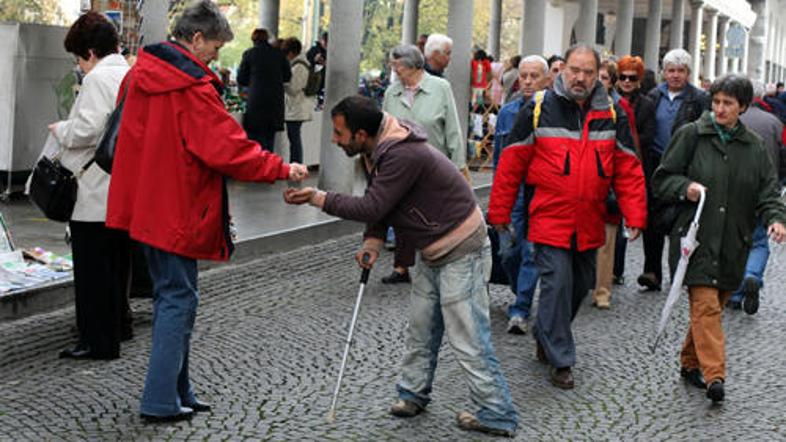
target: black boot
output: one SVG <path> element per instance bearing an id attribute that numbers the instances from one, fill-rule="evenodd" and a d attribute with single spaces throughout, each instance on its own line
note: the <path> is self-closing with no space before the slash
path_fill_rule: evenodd
<path id="1" fill-rule="evenodd" d="M 681 377 L 686 380 L 689 384 L 701 389 L 706 389 L 707 387 L 702 376 L 701 371 L 697 368 L 689 369 L 682 367 L 680 371 Z"/>

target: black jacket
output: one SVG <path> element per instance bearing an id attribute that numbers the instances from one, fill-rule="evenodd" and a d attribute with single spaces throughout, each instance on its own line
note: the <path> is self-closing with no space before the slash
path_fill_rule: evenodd
<path id="1" fill-rule="evenodd" d="M 637 133 L 638 133 L 643 166 L 645 172 L 645 176 L 649 177 L 657 164 L 653 165 L 649 165 L 656 127 L 656 121 L 655 117 L 656 107 L 655 102 L 647 95 L 640 92 L 637 92 L 629 98 L 629 102 L 633 108 L 634 112 Z"/>
<path id="2" fill-rule="evenodd" d="M 260 131 L 283 130 L 285 109 L 284 98 L 284 83 L 289 82 L 291 78 L 290 64 L 282 52 L 262 41 L 244 52 L 237 76 L 239 86 L 249 87 L 247 108 L 243 121 L 244 129 L 252 136 Z"/>
<path id="3" fill-rule="evenodd" d="M 688 83 L 686 87 L 684 100 L 678 112 L 674 123 L 671 129 L 672 136 L 680 127 L 686 124 L 697 120 L 705 110 L 711 110 L 711 101 L 707 92 L 701 90 Z M 653 110 L 656 110 L 660 99 L 663 93 L 656 87 L 651 90 L 648 95 L 653 102 L 655 106 Z M 655 118 L 654 111 L 651 118 Z"/>

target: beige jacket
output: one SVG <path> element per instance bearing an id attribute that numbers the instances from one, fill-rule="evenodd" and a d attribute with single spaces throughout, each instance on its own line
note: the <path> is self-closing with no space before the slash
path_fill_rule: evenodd
<path id="1" fill-rule="evenodd" d="M 312 119 L 312 113 L 315 106 L 315 98 L 306 96 L 303 90 L 306 85 L 308 80 L 309 70 L 307 66 L 308 62 L 305 56 L 302 53 L 290 61 L 292 74 L 291 80 L 284 85 L 285 91 L 285 121 L 308 121 Z"/>

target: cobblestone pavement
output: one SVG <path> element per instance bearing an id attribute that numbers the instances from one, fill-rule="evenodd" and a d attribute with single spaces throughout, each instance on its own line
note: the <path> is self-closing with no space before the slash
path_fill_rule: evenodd
<path id="1" fill-rule="evenodd" d="M 461 432 L 455 425 L 455 412 L 472 408 L 465 381 L 449 348 L 444 346 L 437 372 L 433 401 L 426 413 L 407 421 L 387 415 L 399 369 L 408 305 L 408 286 L 388 287 L 377 282 L 391 267 L 391 256 L 387 252 L 374 272 L 365 297 L 334 425 L 325 422 L 357 289 L 359 272 L 351 260 L 360 235 L 352 235 L 290 252 L 203 272 L 200 279 L 201 301 L 192 348 L 192 378 L 200 398 L 214 404 L 214 411 L 179 424 L 143 425 L 137 413 L 150 344 L 151 306 L 148 300 L 134 300 L 136 338 L 123 346 L 122 358 L 111 362 L 58 360 L 57 352 L 74 341 L 72 308 L 0 325 L 0 440 L 486 440 L 485 436 Z M 778 250 L 772 258 L 766 277 L 768 284 L 760 313 L 751 317 L 739 311 L 728 312 L 723 321 L 728 340 L 727 403 L 713 407 L 701 391 L 685 385 L 679 378 L 677 354 L 687 321 L 687 302 L 681 298 L 663 344 L 653 356 L 647 348 L 665 294 L 642 294 L 630 283 L 616 288 L 611 311 L 597 311 L 586 302 L 574 324 L 578 347 L 577 388 L 571 391 L 558 390 L 547 383 L 545 367 L 535 361 L 532 337 L 505 334 L 505 307 L 513 298 L 504 287 L 494 286 L 490 292 L 494 344 L 522 419 L 517 440 L 786 440 L 786 300 L 783 296 L 786 251 Z M 641 241 L 630 246 L 626 278 L 632 282 L 641 267 Z"/>

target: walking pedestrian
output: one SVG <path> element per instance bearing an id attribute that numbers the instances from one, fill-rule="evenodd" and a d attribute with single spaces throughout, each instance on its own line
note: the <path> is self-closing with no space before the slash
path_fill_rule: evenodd
<path id="1" fill-rule="evenodd" d="M 190 343 L 199 301 L 197 259 L 228 260 L 233 248 L 229 227 L 227 177 L 245 181 L 272 182 L 285 179 L 301 180 L 307 176 L 306 168 L 298 164 L 285 164 L 280 157 L 260 148 L 258 144 L 246 138 L 244 131 L 226 110 L 221 99 L 223 85 L 207 64 L 218 58 L 219 49 L 234 37 L 228 22 L 212 0 L 200 0 L 187 7 L 176 20 L 172 29 L 174 40 L 144 47 L 126 81 L 128 90 L 114 158 L 106 222 L 108 227 L 127 232 L 144 247 L 154 287 L 152 345 L 140 410 L 142 419 L 151 422 L 189 419 L 196 412 L 210 411 L 211 406 L 198 400 L 189 378 Z"/>
<path id="2" fill-rule="evenodd" d="M 572 47 L 566 52 L 566 67 L 556 79 L 553 90 L 546 91 L 540 107 L 534 99 L 520 111 L 510 137 L 514 142 L 503 151 L 493 184 L 487 220 L 500 232 L 507 231 L 511 219 L 510 214 L 522 181 L 535 189 L 530 202 L 528 239 L 535 245 L 534 258 L 540 273 L 540 298 L 536 323 L 533 329 L 539 361 L 550 363 L 549 379 L 557 387 L 567 389 L 575 387 L 571 368 L 577 363 L 571 324 L 584 298 L 595 283 L 596 249 L 604 244 L 603 212 L 609 189 L 613 188 L 634 240 L 646 225 L 646 202 L 643 173 L 635 153 L 629 125 L 625 111 L 613 103 L 598 80 L 599 54 L 591 46 L 579 44 Z"/>
<path id="3" fill-rule="evenodd" d="M 297 38 L 293 37 L 285 40 L 283 48 L 285 55 L 290 62 L 292 75 L 290 81 L 285 84 L 285 120 L 290 149 L 290 163 L 303 163 L 303 149 L 301 131 L 303 123 L 312 119 L 312 113 L 315 106 L 315 101 L 305 93 L 311 67 L 302 51 L 302 44 Z"/>
<path id="4" fill-rule="evenodd" d="M 445 70 L 450 63 L 453 44 L 453 40 L 449 37 L 443 34 L 437 34 L 435 33 L 428 36 L 424 49 L 424 54 L 426 61 L 424 68 L 430 75 L 438 77 L 443 77 Z"/>
<path id="5" fill-rule="evenodd" d="M 320 191 L 314 188 L 288 189 L 283 197 L 290 204 L 311 204 L 334 216 L 367 223 L 362 249 L 355 255 L 361 266 L 368 268 L 375 263 L 384 240 L 386 226 L 393 225 L 400 236 L 410 241 L 419 253 L 413 273 L 410 314 L 401 378 L 397 385 L 399 399 L 390 409 L 391 414 L 400 417 L 411 417 L 421 413 L 430 402 L 438 354 L 445 334 L 469 384 L 472 401 L 480 408 L 474 413 L 463 411 L 456 416 L 461 429 L 512 436 L 517 428 L 518 417 L 510 397 L 509 389 L 491 344 L 487 283 L 490 277 L 491 253 L 485 224 L 471 188 L 453 164 L 442 154 L 427 143 L 426 135 L 421 127 L 378 110 L 374 102 L 366 97 L 355 96 L 344 99 L 332 109 L 333 139 L 349 156 L 360 155 L 370 182 L 363 197 Z M 363 263 L 362 258 L 367 253 L 371 258 L 368 264 Z"/>
<path id="6" fill-rule="evenodd" d="M 723 308 L 733 291 L 740 286 L 757 218 L 761 219 L 773 241 L 782 242 L 786 236 L 786 210 L 779 199 L 777 182 L 765 145 L 738 118 L 752 102 L 753 92 L 750 81 L 743 76 L 732 74 L 717 79 L 710 87 L 713 112 L 704 112 L 699 120 L 680 129 L 676 132 L 652 178 L 655 196 L 667 201 L 698 201 L 701 188 L 707 192 L 697 237 L 699 245 L 691 257 L 683 284 L 688 286 L 690 310 L 690 324 L 681 353 L 681 375 L 692 385 L 706 389 L 706 396 L 714 402 L 723 401 L 726 377 L 724 336 L 721 321 Z M 680 238 L 687 230 L 696 210 L 692 209 L 680 212 L 670 233 L 670 266 L 675 269 L 680 253 Z"/>

